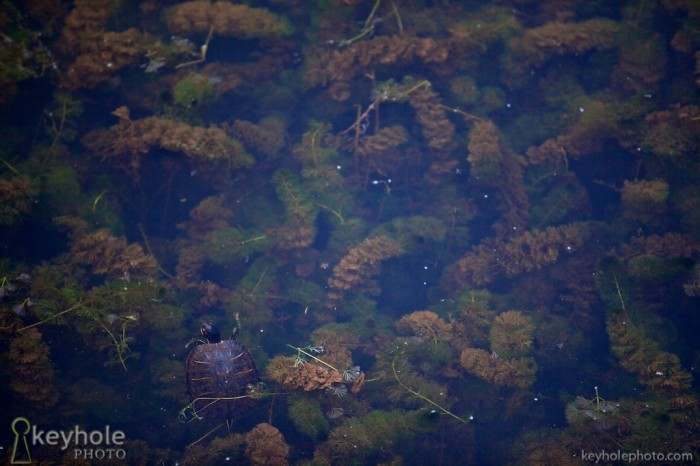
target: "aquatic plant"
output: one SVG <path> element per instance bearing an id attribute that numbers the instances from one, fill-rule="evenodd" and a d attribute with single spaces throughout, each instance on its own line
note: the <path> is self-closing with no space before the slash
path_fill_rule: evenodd
<path id="1" fill-rule="evenodd" d="M 290 34 L 292 30 L 291 25 L 282 17 L 275 14 L 264 8 L 253 8 L 246 5 L 214 2 L 205 1 L 188 1 L 168 8 L 165 13 L 165 23 L 172 34 L 185 35 L 205 33 L 211 29 L 216 35 L 229 35 L 246 38 L 265 37 L 272 37 Z"/>
<path id="2" fill-rule="evenodd" d="M 214 96 L 214 88 L 213 84 L 209 78 L 201 74 L 193 74 L 185 77 L 179 81 L 175 85 L 173 89 L 173 100 L 175 104 L 185 108 L 196 106 L 210 102 Z"/>
<path id="3" fill-rule="evenodd" d="M 335 367 L 343 368 L 342 372 L 345 378 L 346 368 L 350 368 L 355 367 L 352 358 L 352 351 L 360 346 L 362 336 L 356 325 L 349 323 L 343 323 L 331 322 L 317 328 L 311 333 L 310 338 L 314 348 L 322 348 L 323 360 L 331 365 Z"/>
<path id="4" fill-rule="evenodd" d="M 654 391 L 667 397 L 672 408 L 677 410 L 692 409 L 697 409 L 698 403 L 694 395 L 690 393 L 692 377 L 681 368 L 680 360 L 677 355 L 661 350 L 655 342 L 644 334 L 642 329 L 636 326 L 621 315 L 611 314 L 607 322 L 607 328 L 612 344 L 612 350 L 620 360 L 620 364 L 627 370 L 637 375 L 639 381 Z"/>
<path id="5" fill-rule="evenodd" d="M 628 219 L 646 224 L 653 223 L 657 223 L 662 216 L 666 213 L 669 190 L 668 184 L 662 180 L 643 180 L 633 181 L 625 180 L 621 193 L 623 211 L 623 215 Z"/>
<path id="6" fill-rule="evenodd" d="M 47 124 L 45 130 L 47 134 L 51 139 L 51 143 L 48 149 L 49 153 L 54 154 L 58 152 L 62 144 L 73 141 L 78 136 L 78 125 L 77 118 L 82 115 L 84 109 L 81 101 L 76 99 L 70 94 L 63 92 L 56 92 L 51 107 L 44 110 L 44 113 Z"/>
<path id="7" fill-rule="evenodd" d="M 273 303 L 280 299 L 276 290 L 278 286 L 276 274 L 276 266 L 274 260 L 268 257 L 261 257 L 250 265 L 244 277 L 239 281 L 231 292 L 228 305 L 242 316 L 243 320 L 251 327 L 267 325 L 272 320 L 273 312 Z"/>
<path id="8" fill-rule="evenodd" d="M 308 363 L 301 357 L 276 356 L 269 361 L 266 370 L 266 374 L 270 379 L 283 385 L 289 388 L 296 389 L 300 388 L 306 391 L 329 388 L 333 383 L 340 383 L 342 380 L 342 375 L 336 370 L 330 370 L 322 365 L 314 363 Z"/>
<path id="9" fill-rule="evenodd" d="M 478 178 L 482 178 L 487 181 L 497 177 L 501 174 L 501 166 L 503 159 L 499 133 L 494 124 L 489 121 L 477 121 L 470 130 L 469 135 L 468 153 L 467 160 L 469 162 L 472 175 Z"/>
<path id="10" fill-rule="evenodd" d="M 558 175 L 560 167 L 551 163 L 548 167 L 532 171 L 532 176 L 540 176 L 532 183 L 540 186 L 541 192 L 538 203 L 531 206 L 530 217 L 530 223 L 538 228 L 564 223 L 583 214 L 590 212 L 591 204 L 587 191 L 580 181 L 572 173 L 562 176 Z M 550 183 L 544 180 L 549 177 Z"/>
<path id="11" fill-rule="evenodd" d="M 688 280 L 683 284 L 683 288 L 686 295 L 694 297 L 700 296 L 700 264 L 695 264 L 689 275 Z"/>
<path id="12" fill-rule="evenodd" d="M 568 128 L 554 138 L 547 139 L 538 146 L 531 146 L 526 150 L 527 159 L 531 164 L 553 163 L 568 168 L 570 159 L 575 160 L 600 153 L 603 149 L 606 142 L 622 137 L 626 133 L 622 129 L 625 121 L 628 117 L 628 110 L 613 102 L 604 102 L 587 96 L 575 101 L 577 107 L 568 122 Z M 618 142 L 624 145 L 624 140 Z"/>
<path id="13" fill-rule="evenodd" d="M 294 396 L 290 396 L 288 402 L 288 415 L 294 424 L 297 430 L 308 436 L 313 440 L 316 441 L 324 437 L 327 433 L 329 429 L 328 423 L 319 403 L 315 400 L 308 397 Z"/>
<path id="14" fill-rule="evenodd" d="M 445 387 L 441 387 L 421 377 L 413 371 L 405 358 L 401 355 L 396 355 L 391 362 L 391 373 L 400 390 L 405 392 L 405 395 L 412 396 L 427 407 L 443 414 L 447 415 L 456 420 L 465 423 L 469 421 L 466 418 L 458 416 L 448 409 L 447 400 L 447 391 Z"/>
<path id="15" fill-rule="evenodd" d="M 63 319 L 70 313 L 78 318 L 73 322 L 77 330 L 100 351 L 107 350 L 111 356 L 106 365 L 118 364 L 127 372 L 126 364 L 127 360 L 140 357 L 138 353 L 132 351 L 129 345 L 133 341 L 133 337 L 127 334 L 127 329 L 138 322 L 138 314 L 125 313 L 121 316 L 111 300 L 122 297 L 128 289 L 128 284 L 120 290 L 108 287 L 94 288 L 87 294 L 76 288 L 66 288 L 60 291 L 63 301 L 67 303 L 67 308 L 60 310 L 56 301 L 40 300 L 37 305 L 37 313 L 43 319 L 20 330 L 23 331 L 47 323 L 56 323 L 61 321 L 57 318 Z M 105 338 L 100 338 L 100 333 L 104 334 Z"/>
<path id="16" fill-rule="evenodd" d="M 599 50 L 609 48 L 617 45 L 616 40 L 617 34 L 620 30 L 620 25 L 611 20 L 603 19 L 592 19 L 576 23 L 553 22 L 537 27 L 526 30 L 522 36 L 511 39 L 508 44 L 508 50 L 504 58 L 504 65 L 513 83 L 517 83 L 519 78 L 526 74 L 527 70 L 541 66 L 554 56 L 567 54 L 582 53 L 592 50 Z"/>
<path id="17" fill-rule="evenodd" d="M 32 202 L 37 193 L 37 189 L 34 183 L 26 177 L 18 176 L 8 180 L 4 179 L 0 179 L 0 225 L 11 225 L 17 222 L 30 211 Z"/>
<path id="18" fill-rule="evenodd" d="M 352 394 L 360 391 L 365 379 L 365 374 L 359 370 L 359 366 L 338 369 L 323 359 L 321 355 L 324 351 L 323 347 L 317 346 L 297 347 L 286 345 L 298 353 L 293 357 L 278 355 L 271 359 L 266 369 L 267 377 L 289 389 L 302 389 L 303 391 L 326 390 L 339 398 L 348 393 L 347 385 L 351 387 Z"/>
<path id="19" fill-rule="evenodd" d="M 352 248 L 348 252 L 333 269 L 333 277 L 329 278 L 328 283 L 330 289 L 328 307 L 335 307 L 342 303 L 347 293 L 362 285 L 364 293 L 376 294 L 378 291 L 372 282 L 371 277 L 378 273 L 381 261 L 402 254 L 404 249 L 399 242 L 386 235 L 380 235 L 368 238 L 358 245 Z"/>
<path id="20" fill-rule="evenodd" d="M 29 80 L 45 77 L 51 74 L 55 66 L 55 61 L 50 49 L 45 42 L 47 35 L 34 30 L 27 24 L 30 20 L 19 5 L 9 4 L 3 6 L 3 13 L 2 24 L 4 32 L 4 43 L 0 51 L 0 62 L 4 64 L 0 69 L 0 104 L 9 103 L 18 90 L 18 83 Z M 62 7 L 44 7 L 51 11 L 51 16 L 57 21 L 62 18 Z M 47 33 L 51 27 L 46 21 L 44 25 Z"/>
<path id="21" fill-rule="evenodd" d="M 415 311 L 411 314 L 405 315 L 395 324 L 399 333 L 411 333 L 436 346 L 439 341 L 446 341 L 450 339 L 450 325 L 441 318 L 434 312 L 426 310 L 427 311 Z"/>
<path id="22" fill-rule="evenodd" d="M 102 229 L 88 233 L 87 222 L 79 218 L 63 217 L 57 217 L 54 221 L 60 226 L 69 231 L 71 241 L 70 250 L 72 262 L 89 267 L 94 275 L 103 276 L 108 279 L 121 279 L 125 280 L 152 279 L 156 276 L 158 269 L 158 263 L 154 257 L 143 250 L 142 246 L 136 243 L 128 243 L 126 238 L 112 236 L 108 229 Z"/>
<path id="23" fill-rule="evenodd" d="M 530 351 L 532 346 L 535 327 L 530 317 L 519 311 L 506 311 L 495 317 L 491 326 L 489 333 L 490 349 L 500 357 L 511 358 L 521 357 L 527 355 Z"/>
<path id="24" fill-rule="evenodd" d="M 639 94 L 657 91 L 665 75 L 665 69 L 668 58 L 665 47 L 660 45 L 663 41 L 659 33 L 641 29 L 637 26 L 640 22 L 653 21 L 655 14 L 652 8 L 639 7 L 634 13 L 626 10 L 623 20 L 626 27 L 621 35 L 620 48 L 620 58 L 613 73 L 613 85 L 633 94 Z"/>
<path id="25" fill-rule="evenodd" d="M 506 241 L 501 241 L 492 239 L 483 244 L 478 245 L 454 264 L 454 271 L 457 276 L 452 277 L 460 286 L 471 288 L 480 287 L 492 282 L 496 276 L 501 274 L 511 277 L 527 271 L 537 270 L 548 265 L 559 258 L 561 254 L 579 247 L 590 234 L 590 227 L 584 223 L 574 223 L 557 227 L 548 227 L 542 230 L 527 231 L 514 236 Z"/>
<path id="26" fill-rule="evenodd" d="M 230 169 L 248 167 L 253 164 L 253 158 L 244 149 L 240 142 L 228 136 L 222 129 L 215 127 L 204 128 L 161 117 L 149 117 L 137 120 L 130 120 L 128 108 L 123 107 L 119 110 L 120 122 L 108 129 L 99 129 L 85 135 L 80 141 L 88 148 L 101 156 L 105 160 L 109 160 L 138 180 L 138 169 L 141 165 L 141 158 L 153 148 L 158 147 L 171 151 L 183 153 L 202 162 L 209 162 L 216 165 L 220 161 L 222 167 Z"/>
<path id="27" fill-rule="evenodd" d="M 269 160 L 277 159 L 287 143 L 287 136 L 285 122 L 278 118 L 272 117 L 267 117 L 256 124 L 246 120 L 237 119 L 229 126 L 224 128 L 229 132 L 237 139 L 241 141 L 248 150 Z"/>
<path id="28" fill-rule="evenodd" d="M 283 436 L 278 429 L 267 423 L 260 423 L 244 436 L 246 445 L 245 455 L 252 465 L 268 465 L 283 466 L 288 464 L 289 448 L 285 441 Z"/>
<path id="29" fill-rule="evenodd" d="M 443 220 L 433 216 L 417 215 L 408 217 L 395 217 L 389 222 L 384 223 L 380 225 L 372 231 L 372 235 L 377 235 L 381 234 L 390 236 L 400 244 L 404 250 L 404 254 L 412 254 L 426 251 L 430 247 L 438 244 L 445 239 L 447 232 L 447 226 Z"/>
<path id="30" fill-rule="evenodd" d="M 375 410 L 365 416 L 357 418 L 350 418 L 337 427 L 332 429 L 327 440 L 318 445 L 314 453 L 314 459 L 322 464 L 353 464 L 357 462 L 379 461 L 379 458 L 389 459 L 399 455 L 402 450 L 395 451 L 400 440 L 409 438 L 421 429 L 419 421 L 419 414 L 413 412 Z"/>
<path id="31" fill-rule="evenodd" d="M 644 148 L 651 151 L 663 160 L 668 160 L 678 164 L 684 164 L 688 156 L 698 147 L 699 141 L 697 135 L 698 124 L 696 118 L 700 111 L 699 107 L 692 105 L 685 106 L 679 105 L 674 105 L 667 109 L 650 112 L 644 119 L 645 126 L 641 143 Z"/>
<path id="32" fill-rule="evenodd" d="M 186 231 L 190 238 L 200 240 L 204 238 L 209 232 L 229 226 L 228 221 L 233 215 L 232 210 L 225 205 L 227 199 L 222 195 L 205 197 L 194 207 L 189 212 L 189 220 L 178 224 L 178 228 Z"/>
<path id="33" fill-rule="evenodd" d="M 293 173 L 286 169 L 281 169 L 274 174 L 272 180 L 279 198 L 285 204 L 286 216 L 286 222 L 278 230 L 276 237 L 276 246 L 281 249 L 299 249 L 307 247 L 313 242 L 316 232 L 315 219 L 318 212 L 318 207 L 312 203 L 302 187 L 299 178 Z"/>
<path id="34" fill-rule="evenodd" d="M 209 232 L 203 240 L 201 245 L 206 258 L 214 264 L 231 264 L 240 261 L 248 260 L 257 252 L 265 251 L 269 246 L 270 241 L 265 234 L 258 230 L 250 229 L 244 230 L 236 228 L 229 227 L 222 228 Z"/>
<path id="35" fill-rule="evenodd" d="M 487 290 L 483 289 L 474 289 L 464 291 L 459 295 L 454 304 L 454 312 L 459 318 L 452 324 L 460 326 L 458 332 L 455 332 L 455 340 L 459 340 L 461 345 L 470 346 L 476 344 L 486 344 L 488 337 L 488 330 L 495 316 L 495 312 L 490 308 L 489 303 L 492 294 Z"/>
<path id="36" fill-rule="evenodd" d="M 79 53 L 68 68 L 66 73 L 62 77 L 62 84 L 70 90 L 76 90 L 83 87 L 94 88 L 107 81 L 119 70 L 133 64 L 137 59 L 146 53 L 149 39 L 134 27 L 120 32 L 112 31 L 103 31 L 91 41 L 83 41 L 79 47 Z"/>
<path id="37" fill-rule="evenodd" d="M 211 465 L 220 464 L 227 461 L 244 461 L 244 455 L 245 435 L 237 433 L 229 433 L 227 436 L 213 438 L 209 443 L 199 442 L 189 445 L 182 458 L 182 466 Z"/>
<path id="38" fill-rule="evenodd" d="M 325 85 L 331 97 L 338 101 L 346 101 L 350 95 L 350 81 L 355 77 L 378 65 L 386 66 L 398 63 L 402 64 L 420 61 L 427 65 L 438 64 L 445 61 L 450 53 L 447 45 L 438 42 L 431 38 L 422 38 L 407 36 L 379 36 L 358 42 L 354 46 L 341 50 L 337 50 L 323 59 L 322 63 L 312 63 L 315 67 L 305 70 L 305 81 L 308 86 Z"/>
<path id="39" fill-rule="evenodd" d="M 602 296 L 608 305 L 608 312 L 606 320 L 606 329 L 610 338 L 613 353 L 617 356 L 623 368 L 636 375 L 639 382 L 647 386 L 654 392 L 668 399 L 671 411 L 686 411 L 697 412 L 699 404 L 691 390 L 692 377 L 681 366 L 679 357 L 673 353 L 663 350 L 655 340 L 649 336 L 644 326 L 639 323 L 645 310 L 632 300 L 626 272 L 623 265 L 617 260 L 610 258 L 600 263 L 599 284 Z M 675 417 L 681 421 L 684 415 L 675 413 Z"/>
<path id="40" fill-rule="evenodd" d="M 490 353 L 482 349 L 472 348 L 468 348 L 463 350 L 460 356 L 460 363 L 464 369 L 471 374 L 481 378 L 496 385 L 508 387 L 517 387 L 526 388 L 531 386 L 535 382 L 535 378 L 537 367 L 535 360 L 529 357 L 513 358 L 508 359 L 499 357 L 498 354 Z"/>
<path id="41" fill-rule="evenodd" d="M 10 340 L 8 357 L 10 365 L 11 378 L 9 384 L 13 391 L 19 394 L 24 401 L 28 402 L 30 407 L 35 408 L 47 409 L 56 404 L 59 398 L 59 393 L 54 384 L 55 372 L 50 357 L 50 347 L 42 339 L 42 334 L 35 328 L 30 328 L 25 330 L 21 330 Z"/>

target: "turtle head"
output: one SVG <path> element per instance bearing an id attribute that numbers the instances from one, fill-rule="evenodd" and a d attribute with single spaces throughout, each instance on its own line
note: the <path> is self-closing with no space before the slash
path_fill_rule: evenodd
<path id="1" fill-rule="evenodd" d="M 206 338 L 209 343 L 219 343 L 221 340 L 220 331 L 210 322 L 203 322 L 200 328 L 200 332 L 202 336 Z"/>

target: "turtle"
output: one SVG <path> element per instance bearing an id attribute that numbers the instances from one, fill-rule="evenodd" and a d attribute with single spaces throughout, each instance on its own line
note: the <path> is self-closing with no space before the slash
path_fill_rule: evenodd
<path id="1" fill-rule="evenodd" d="M 185 347 L 193 346 L 186 360 L 186 376 L 187 390 L 191 401 L 190 408 L 197 417 L 217 417 L 229 421 L 245 412 L 255 404 L 255 400 L 246 396 L 249 390 L 260 382 L 255 362 L 249 350 L 235 339 L 240 328 L 240 324 L 233 328 L 230 339 L 222 341 L 218 329 L 210 322 L 202 322 L 200 329 L 201 337 L 191 340 Z"/>

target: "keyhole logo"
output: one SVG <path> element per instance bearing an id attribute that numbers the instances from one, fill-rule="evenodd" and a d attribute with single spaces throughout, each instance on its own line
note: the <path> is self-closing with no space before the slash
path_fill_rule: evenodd
<path id="1" fill-rule="evenodd" d="M 60 448 L 61 451 L 68 451 L 72 449 L 74 459 L 95 460 L 110 459 L 114 458 L 122 460 L 126 458 L 126 452 L 123 447 L 126 437 L 124 432 L 106 424 L 102 430 L 87 431 L 80 426 L 76 425 L 70 430 L 41 429 L 36 425 L 32 425 L 26 417 L 16 417 L 11 424 L 11 429 L 15 436 L 13 444 L 10 464 L 32 464 L 29 444 L 32 448 L 45 446 Z"/>
<path id="2" fill-rule="evenodd" d="M 29 420 L 23 417 L 19 417 L 14 419 L 11 425 L 11 429 L 15 436 L 10 464 L 31 464 L 31 458 L 27 439 L 27 435 L 29 434 L 31 426 Z"/>

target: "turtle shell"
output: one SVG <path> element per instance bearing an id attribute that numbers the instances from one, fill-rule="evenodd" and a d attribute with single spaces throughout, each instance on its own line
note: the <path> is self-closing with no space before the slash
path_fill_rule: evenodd
<path id="1" fill-rule="evenodd" d="M 254 400 L 247 397 L 235 399 L 246 395 L 249 385 L 256 385 L 259 381 L 259 375 L 253 357 L 245 346 L 234 340 L 226 340 L 216 343 L 207 343 L 196 346 L 191 350 L 186 362 L 186 377 L 188 393 L 193 404 L 194 411 L 199 415 L 205 417 L 215 417 L 231 419 L 249 409 L 254 404 Z"/>

